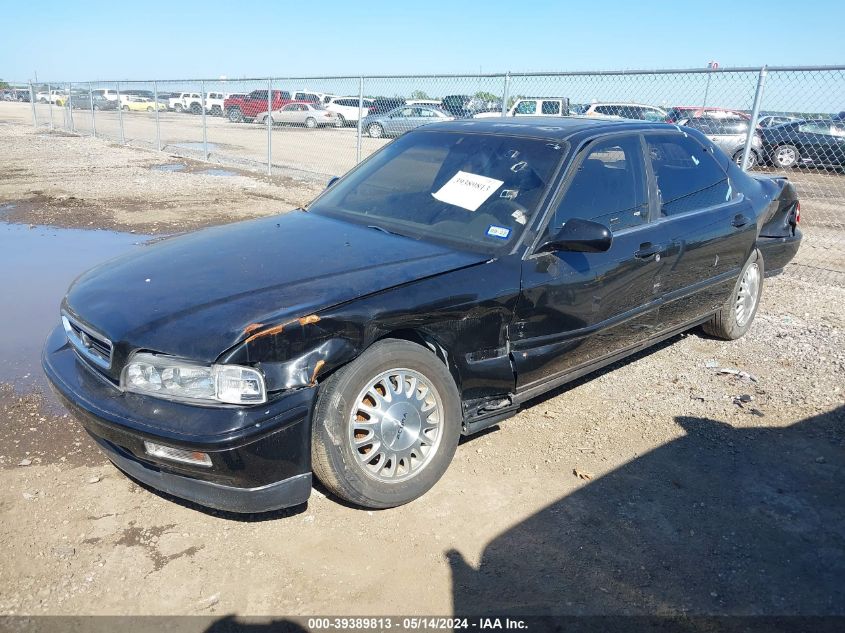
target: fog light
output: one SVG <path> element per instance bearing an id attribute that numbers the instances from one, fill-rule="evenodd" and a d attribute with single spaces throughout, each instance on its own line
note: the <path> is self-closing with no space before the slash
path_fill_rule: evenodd
<path id="1" fill-rule="evenodd" d="M 212 464 L 210 457 L 207 453 L 176 448 L 162 445 L 147 441 L 144 441 L 144 446 L 147 454 L 164 459 L 180 462 L 210 467 Z"/>

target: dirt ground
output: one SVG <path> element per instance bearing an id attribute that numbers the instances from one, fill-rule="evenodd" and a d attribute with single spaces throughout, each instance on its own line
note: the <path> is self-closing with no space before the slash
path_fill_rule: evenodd
<path id="1" fill-rule="evenodd" d="M 832 275 L 799 264 L 766 281 L 762 306 L 750 334 L 731 344 L 690 332 L 540 399 L 498 427 L 462 442 L 450 470 L 429 494 L 402 508 L 369 512 L 344 505 L 317 487 L 306 507 L 260 516 L 226 515 L 179 502 L 134 483 L 108 463 L 74 421 L 44 391 L 0 387 L 0 614 L 198 614 L 211 615 L 408 614 L 412 615 L 510 611 L 577 614 L 845 614 L 845 311 L 845 287 Z M 172 174 L 150 170 L 162 157 L 85 138 L 52 138 L 14 124 L 0 124 L 0 204 L 6 203 L 6 221 L 165 233 L 276 212 L 305 202 L 318 185 L 243 175 L 228 177 L 201 175 L 202 165 Z"/>

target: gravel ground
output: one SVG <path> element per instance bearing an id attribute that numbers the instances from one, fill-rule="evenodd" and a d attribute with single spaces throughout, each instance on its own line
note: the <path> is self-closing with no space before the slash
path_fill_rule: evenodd
<path id="1" fill-rule="evenodd" d="M 282 212 L 306 204 L 325 186 L 312 179 L 262 176 L 227 168 L 228 175 L 209 175 L 204 172 L 216 166 L 177 157 L 110 144 L 105 141 L 53 132 L 38 133 L 22 125 L 0 123 L 0 212 L 7 221 L 77 228 L 104 228 L 150 234 L 171 233 Z M 184 166 L 181 171 L 164 171 L 169 166 Z"/>
<path id="2" fill-rule="evenodd" d="M 239 517 L 206 510 L 157 494 L 129 480 L 107 462 L 48 393 L 0 390 L 0 614 L 443 614 L 508 609 L 547 613 L 780 614 L 845 614 L 845 346 L 845 288 L 804 266 L 790 266 L 783 275 L 767 280 L 756 323 L 745 338 L 728 344 L 691 332 L 541 398 L 498 427 L 462 442 L 450 470 L 430 493 L 405 507 L 375 512 L 346 507 L 317 488 L 307 506 L 268 515 Z M 47 139 L 9 125 L 0 125 L 0 200 L 21 200 L 25 194 L 66 200 L 53 211 L 9 212 L 11 219 L 83 226 L 173 231 L 282 210 L 295 185 L 252 178 L 150 172 L 158 156 L 78 138 Z M 150 199 L 142 214 L 119 201 Z M 67 205 L 69 195 L 92 204 L 87 210 Z M 162 211 L 155 202 L 174 202 Z"/>

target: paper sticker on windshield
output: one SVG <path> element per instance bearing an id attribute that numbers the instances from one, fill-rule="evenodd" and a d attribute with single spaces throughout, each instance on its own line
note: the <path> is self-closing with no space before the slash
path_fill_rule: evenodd
<path id="1" fill-rule="evenodd" d="M 490 225 L 488 229 L 486 234 L 491 237 L 494 237 L 500 239 L 508 239 L 511 230 L 508 228 L 494 225 Z"/>
<path id="2" fill-rule="evenodd" d="M 459 171 L 436 192 L 432 193 L 434 198 L 443 202 L 457 206 L 474 212 L 502 185 L 504 181 L 494 179 L 462 171 Z"/>

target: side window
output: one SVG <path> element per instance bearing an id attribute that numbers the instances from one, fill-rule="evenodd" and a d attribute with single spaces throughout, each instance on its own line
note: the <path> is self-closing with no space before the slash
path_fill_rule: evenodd
<path id="1" fill-rule="evenodd" d="M 560 102 L 554 101 L 543 101 L 541 108 L 542 114 L 547 115 L 559 115 L 561 112 Z"/>
<path id="2" fill-rule="evenodd" d="M 649 155 L 657 183 L 662 216 L 671 216 L 712 206 L 723 203 L 731 199 L 732 191 L 728 178 L 713 156 L 691 137 L 675 135 L 652 135 L 646 137 Z"/>
<path id="3" fill-rule="evenodd" d="M 597 106 L 593 109 L 595 113 L 603 115 L 616 115 L 618 111 L 614 106 Z"/>
<path id="4" fill-rule="evenodd" d="M 640 140 L 638 136 L 598 140 L 590 149 L 586 157 L 578 166 L 577 171 L 556 210 L 548 229 L 552 235 L 569 219 L 576 218 L 600 222 L 613 231 L 644 224 L 648 218 L 646 179 Z"/>
<path id="5" fill-rule="evenodd" d="M 520 114 L 529 115 L 536 113 L 536 101 L 521 101 L 518 105 L 515 111 L 516 114 Z"/>
<path id="6" fill-rule="evenodd" d="M 798 125 L 798 131 L 805 133 L 828 135 L 830 135 L 830 127 L 827 123 L 821 122 L 809 122 Z"/>

